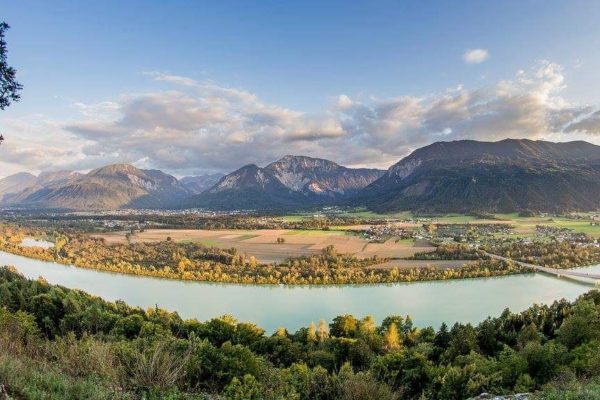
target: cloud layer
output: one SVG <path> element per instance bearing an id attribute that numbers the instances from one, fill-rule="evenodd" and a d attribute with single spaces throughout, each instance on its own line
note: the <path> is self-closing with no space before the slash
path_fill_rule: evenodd
<path id="1" fill-rule="evenodd" d="M 477 64 L 481 63 L 485 61 L 489 58 L 489 52 L 485 49 L 477 48 L 479 49 L 470 49 L 466 51 L 463 55 L 463 59 L 466 63 L 471 64 Z"/>
<path id="2" fill-rule="evenodd" d="M 215 171 L 229 172 L 247 163 L 265 164 L 287 154 L 301 154 L 331 159 L 345 165 L 387 167 L 415 149 L 435 141 L 462 139 L 497 140 L 509 137 L 556 140 L 593 139 L 600 134 L 600 112 L 588 106 L 568 103 L 561 95 L 565 82 L 562 67 L 550 62 L 542 62 L 530 70 L 518 72 L 512 79 L 499 82 L 491 87 L 476 89 L 455 88 L 440 94 L 419 97 L 403 96 L 385 99 L 362 99 L 340 94 L 325 111 L 315 115 L 264 103 L 254 93 L 163 73 L 147 73 L 149 78 L 169 85 L 169 90 L 121 95 L 119 98 L 97 104 L 74 103 L 79 117 L 71 121 L 54 121 L 43 116 L 30 116 L 24 120 L 2 120 L 8 140 L 0 148 L 0 158 L 3 163 L 31 170 L 66 168 L 86 169 L 113 162 L 128 162 L 143 167 L 160 168 L 178 175 Z"/>

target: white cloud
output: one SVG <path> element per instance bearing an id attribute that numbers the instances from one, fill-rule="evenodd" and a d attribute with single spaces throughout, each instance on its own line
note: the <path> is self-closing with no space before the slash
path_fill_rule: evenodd
<path id="1" fill-rule="evenodd" d="M 228 172 L 248 163 L 263 165 L 287 154 L 301 154 L 331 159 L 345 165 L 387 167 L 415 149 L 435 141 L 463 139 L 496 140 L 511 137 L 560 140 L 581 139 L 596 140 L 600 131 L 600 115 L 594 107 L 569 103 L 561 95 L 566 86 L 563 70 L 559 65 L 544 60 L 532 68 L 518 72 L 514 77 L 485 88 L 471 89 L 460 86 L 439 93 L 420 97 L 408 96 L 364 100 L 346 95 L 333 97 L 330 107 L 315 115 L 263 103 L 256 95 L 247 91 L 165 74 L 151 74 L 153 78 L 170 85 L 169 90 L 127 94 L 96 104 L 74 104 L 80 116 L 70 121 L 56 121 L 42 115 L 1 121 L 7 140 L 0 148 L 3 171 L 13 171 L 17 168 L 30 170 L 67 168 L 87 169 L 114 162 L 128 162 L 147 167 L 159 168 L 178 175 L 212 171 Z"/>
<path id="2" fill-rule="evenodd" d="M 488 50 L 480 48 L 475 49 L 470 49 L 466 51 L 463 55 L 463 59 L 466 63 L 471 64 L 478 64 L 483 62 L 487 60 L 490 56 Z"/>
<path id="3" fill-rule="evenodd" d="M 149 71 L 142 74 L 152 77 L 155 81 L 159 81 L 176 84 L 193 87 L 199 86 L 199 83 L 195 80 L 191 78 L 163 73 L 164 72 Z"/>
<path id="4" fill-rule="evenodd" d="M 600 135 L 600 111 L 597 111 L 576 120 L 565 127 L 565 132 L 575 132 L 588 134 L 593 135 Z"/>
<path id="5" fill-rule="evenodd" d="M 347 108 L 352 106 L 353 102 L 347 95 L 342 94 L 338 96 L 336 100 L 336 104 L 339 109 L 342 109 Z"/>

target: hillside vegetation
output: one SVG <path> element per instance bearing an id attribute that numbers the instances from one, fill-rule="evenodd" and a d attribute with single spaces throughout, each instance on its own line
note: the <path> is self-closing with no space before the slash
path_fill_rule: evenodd
<path id="1" fill-rule="evenodd" d="M 293 333 L 281 328 L 271 335 L 255 325 L 237 321 L 228 315 L 207 321 L 183 320 L 176 314 L 156 308 L 145 310 L 130 307 L 122 302 L 110 303 L 82 292 L 51 285 L 42 280 L 27 280 L 10 268 L 0 268 L 0 393 L 18 399 L 252 399 L 332 399 L 462 399 L 482 393 L 536 392 L 540 398 L 567 399 L 598 398 L 598 382 L 592 380 L 600 374 L 600 292 L 591 291 L 573 303 L 561 301 L 548 305 L 536 305 L 518 315 L 507 311 L 476 326 L 456 323 L 450 328 L 416 328 L 409 316 L 389 316 L 378 325 L 371 317 L 338 316 L 328 324 L 324 320 Z"/>
<path id="2" fill-rule="evenodd" d="M 379 179 L 360 192 L 352 201 L 355 205 L 365 205 L 372 210 L 380 212 L 407 210 L 426 212 L 507 212 L 531 210 L 549 212 L 558 212 L 582 210 L 595 210 L 600 208 L 600 147 L 586 142 L 556 143 L 541 141 L 507 139 L 497 142 L 482 142 L 470 140 L 434 143 L 417 150 L 394 165 Z"/>

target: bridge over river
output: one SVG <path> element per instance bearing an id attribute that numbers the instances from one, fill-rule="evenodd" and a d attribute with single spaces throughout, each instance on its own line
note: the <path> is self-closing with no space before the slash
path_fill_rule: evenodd
<path id="1" fill-rule="evenodd" d="M 566 269 L 558 269 L 541 266 L 523 262 L 515 260 L 509 258 L 494 254 L 485 252 L 486 255 L 492 258 L 505 261 L 511 261 L 517 264 L 535 271 L 541 272 L 557 276 L 558 277 L 564 277 L 562 276 L 570 277 L 585 278 L 594 280 L 596 285 L 600 287 L 600 273 L 592 273 L 577 271 L 573 271 Z"/>

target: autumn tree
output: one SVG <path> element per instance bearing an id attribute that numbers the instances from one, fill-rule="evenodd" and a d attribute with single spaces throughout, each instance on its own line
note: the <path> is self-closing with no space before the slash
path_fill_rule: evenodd
<path id="1" fill-rule="evenodd" d="M 321 319 L 318 324 L 317 334 L 319 342 L 323 342 L 328 336 L 328 329 L 327 324 L 325 320 Z"/>
<path id="2" fill-rule="evenodd" d="M 311 322 L 307 330 L 307 342 L 310 343 L 316 343 L 318 340 L 316 327 L 314 323 L 312 322 Z"/>
<path id="3" fill-rule="evenodd" d="M 400 348 L 401 344 L 401 338 L 398 331 L 396 323 L 389 324 L 388 330 L 384 334 L 384 347 L 388 350 L 392 350 Z"/>

